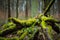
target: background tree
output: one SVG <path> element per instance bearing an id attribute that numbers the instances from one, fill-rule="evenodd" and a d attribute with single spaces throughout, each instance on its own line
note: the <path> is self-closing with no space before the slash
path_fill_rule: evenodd
<path id="1" fill-rule="evenodd" d="M 18 18 L 18 10 L 19 4 L 19 0 L 17 0 L 16 5 L 16 18 Z"/>
<path id="2" fill-rule="evenodd" d="M 12 17 L 11 16 L 10 5 L 10 0 L 8 0 L 8 18 Z M 9 19 L 8 21 L 10 21 Z"/>

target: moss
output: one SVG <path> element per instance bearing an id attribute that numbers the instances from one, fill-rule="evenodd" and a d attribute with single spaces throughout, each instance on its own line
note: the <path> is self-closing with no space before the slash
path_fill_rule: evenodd
<path id="1" fill-rule="evenodd" d="M 26 30 L 20 37 L 20 40 L 23 40 L 24 38 L 28 33 Z"/>
<path id="2" fill-rule="evenodd" d="M 22 36 L 20 35 L 24 33 L 24 28 L 22 29 L 17 31 L 17 35 Z"/>
<path id="3" fill-rule="evenodd" d="M 33 40 L 34 36 L 38 31 L 39 30 L 38 27 L 33 27 L 35 28 L 30 28 L 32 29 L 30 34 L 28 34 L 29 38 L 29 40 Z"/>
<path id="4" fill-rule="evenodd" d="M 0 40 L 8 40 L 6 38 L 0 37 Z"/>
<path id="5" fill-rule="evenodd" d="M 53 34 L 52 30 L 53 30 L 51 26 L 49 25 L 47 25 L 48 27 L 47 26 L 48 30 L 47 31 L 49 36 L 51 40 L 53 40 L 52 32 Z"/>
<path id="6" fill-rule="evenodd" d="M 10 29 L 14 29 L 16 27 L 14 26 L 10 26 L 10 27 L 3 30 L 2 31 L 2 32 Z"/>
<path id="7" fill-rule="evenodd" d="M 19 27 L 22 26 L 22 27 L 19 31 L 17 28 L 17 35 L 19 35 L 19 38 L 20 39 L 17 39 L 18 37 L 16 38 L 0 38 L 2 40 L 7 39 L 5 40 L 22 40 L 27 36 L 30 38 L 28 39 L 32 39 L 37 31 L 39 30 L 38 27 L 36 27 L 36 23 L 39 23 L 37 25 L 39 24 L 43 29 L 47 29 L 47 33 L 51 39 L 53 39 L 52 32 L 52 26 L 50 25 L 48 25 L 48 23 L 52 23 L 48 21 L 53 21 L 54 23 L 59 21 L 57 20 L 56 20 L 53 18 L 49 16 L 47 17 L 43 15 L 39 15 L 39 18 L 37 19 L 33 18 L 26 20 L 18 20 L 20 19 L 13 18 L 9 19 L 13 22 L 7 22 L 9 23 L 5 24 L 2 26 L 4 30 L 0 30 L 0 36 L 2 34 L 3 36 L 3 32 L 4 34 L 7 30 L 16 30 L 14 29 L 18 27 L 16 27 L 19 23 Z M 58 27 L 58 24 L 54 24 L 57 25 Z M 48 22 L 46 22 L 47 20 Z M 23 27 L 24 25 L 24 29 Z M 27 28 L 26 29 L 26 27 L 27 27 Z M 13 31 L 13 32 L 14 32 L 15 31 Z"/>
<path id="8" fill-rule="evenodd" d="M 5 24 L 1 27 L 4 29 L 8 28 L 12 25 L 14 24 L 11 22 L 9 22 Z"/>
<path id="9" fill-rule="evenodd" d="M 30 26 L 37 21 L 35 20 L 37 19 L 33 18 L 26 20 L 21 20 L 14 18 L 10 19 L 13 21 L 11 22 L 17 22 L 15 24 L 19 23 L 21 25 L 27 26 L 25 25 Z"/>
<path id="10" fill-rule="evenodd" d="M 35 32 L 36 34 L 36 32 L 38 28 L 39 27 L 27 27 L 29 28 L 24 28 L 18 31 L 17 33 L 20 37 L 20 40 L 24 39 L 26 35 L 27 37 L 28 35 L 29 39 L 32 38 L 32 35 L 33 37 Z M 29 36 L 29 34 L 30 34 L 30 35 Z"/>
<path id="11" fill-rule="evenodd" d="M 45 29 L 46 29 L 47 23 L 44 21 L 42 21 L 41 24 L 42 28 Z"/>
<path id="12" fill-rule="evenodd" d="M 14 26 L 16 25 L 12 22 L 9 22 L 5 24 L 1 27 L 4 29 L 11 28 L 9 27 Z"/>
<path id="13" fill-rule="evenodd" d="M 17 37 L 13 37 L 15 38 L 7 38 L 7 40 L 19 40 L 19 38 Z"/>
<path id="14" fill-rule="evenodd" d="M 0 40 L 19 40 L 19 38 L 15 37 L 14 38 L 10 38 L 0 37 Z"/>
<path id="15" fill-rule="evenodd" d="M 0 35 L 2 35 L 6 32 L 8 32 L 8 30 L 12 30 L 17 27 L 16 26 L 16 25 L 12 23 L 9 22 L 8 24 L 4 25 L 3 26 L 3 30 L 0 31 Z M 6 28 L 5 29 L 5 27 L 6 27 Z"/>
<path id="16" fill-rule="evenodd" d="M 56 26 L 60 28 L 60 24 L 55 23 Z"/>
<path id="17" fill-rule="evenodd" d="M 44 29 L 45 29 L 47 33 L 46 35 L 48 35 L 48 38 L 52 40 L 53 39 L 52 32 L 52 26 L 48 25 L 44 20 L 43 22 L 42 20 L 41 25 L 44 31 Z"/>

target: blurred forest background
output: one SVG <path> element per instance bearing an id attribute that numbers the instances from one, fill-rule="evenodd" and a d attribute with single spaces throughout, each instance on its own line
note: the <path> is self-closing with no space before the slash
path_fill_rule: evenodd
<path id="1" fill-rule="evenodd" d="M 26 19 L 34 17 L 39 14 L 44 12 L 45 9 L 51 0 L 0 0 L 0 23 L 1 25 L 7 22 L 7 19 L 10 17 L 15 17 L 21 19 Z M 48 15 L 53 15 L 53 17 L 58 19 L 59 21 L 60 19 L 60 0 L 55 0 L 55 2 L 51 8 L 50 9 L 48 13 Z"/>

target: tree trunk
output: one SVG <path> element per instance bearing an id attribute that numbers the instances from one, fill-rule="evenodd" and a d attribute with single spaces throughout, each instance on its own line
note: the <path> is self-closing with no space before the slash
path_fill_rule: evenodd
<path id="1" fill-rule="evenodd" d="M 18 18 L 18 10 L 19 0 L 17 0 L 16 5 L 16 18 Z"/>
<path id="2" fill-rule="evenodd" d="M 55 1 L 56 0 L 51 0 L 48 5 L 45 9 L 44 11 L 44 15 L 47 16 L 47 12 L 48 12 Z"/>
<path id="3" fill-rule="evenodd" d="M 8 18 L 12 17 L 11 16 L 10 5 L 10 0 L 8 0 Z M 9 19 L 8 21 L 10 21 Z"/>
<path id="4" fill-rule="evenodd" d="M 57 0 L 57 4 L 58 8 L 57 7 L 58 13 L 57 15 L 59 20 L 60 20 L 60 0 Z"/>
<path id="5" fill-rule="evenodd" d="M 26 0 L 26 5 L 25 16 L 27 20 L 28 17 L 28 0 Z"/>

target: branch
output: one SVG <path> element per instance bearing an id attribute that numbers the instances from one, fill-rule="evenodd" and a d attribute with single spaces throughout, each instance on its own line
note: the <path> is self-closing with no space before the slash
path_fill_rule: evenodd
<path id="1" fill-rule="evenodd" d="M 51 1 L 47 7 L 44 12 L 44 15 L 47 16 L 47 12 L 48 12 L 55 1 L 56 0 L 51 0 Z"/>

